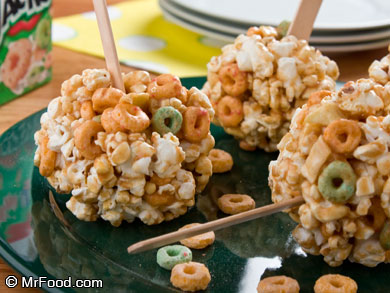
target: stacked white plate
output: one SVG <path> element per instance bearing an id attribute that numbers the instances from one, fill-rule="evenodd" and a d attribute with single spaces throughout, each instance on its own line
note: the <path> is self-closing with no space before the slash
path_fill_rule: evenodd
<path id="1" fill-rule="evenodd" d="M 244 33 L 251 26 L 269 25 L 276 26 L 283 20 L 292 20 L 300 0 L 159 0 L 160 6 L 166 19 L 186 28 L 224 43 L 231 43 L 239 33 Z M 390 42 L 390 0 L 323 0 L 309 43 L 324 52 L 347 52 L 374 49 L 387 46 Z"/>

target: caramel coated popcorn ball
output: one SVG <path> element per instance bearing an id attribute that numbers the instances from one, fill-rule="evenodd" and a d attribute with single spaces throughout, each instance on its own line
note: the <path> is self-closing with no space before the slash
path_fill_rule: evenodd
<path id="1" fill-rule="evenodd" d="M 273 202 L 279 202 L 302 195 L 305 201 L 303 205 L 289 211 L 292 218 L 299 223 L 293 232 L 293 236 L 305 252 L 316 255 L 323 255 L 326 262 L 331 266 L 339 266 L 347 259 L 373 268 L 380 263 L 389 261 L 390 237 L 390 154 L 389 150 L 390 138 L 390 117 L 389 113 L 390 93 L 387 84 L 383 84 L 383 79 L 371 78 L 346 83 L 340 91 L 331 93 L 325 91 L 312 94 L 307 104 L 297 110 L 292 120 L 291 128 L 278 145 L 280 152 L 278 159 L 269 165 L 270 175 L 269 179 Z"/>
<path id="2" fill-rule="evenodd" d="M 34 160 L 41 173 L 58 192 L 67 193 L 71 192 L 72 196 L 65 206 L 79 219 L 93 222 L 99 217 L 118 227 L 123 220 L 131 222 L 136 218 L 149 225 L 157 224 L 165 220 L 171 220 L 185 213 L 188 207 L 193 206 L 195 193 L 203 190 L 212 174 L 212 164 L 208 156 L 210 151 L 214 146 L 214 139 L 209 130 L 214 111 L 206 95 L 194 87 L 189 90 L 182 86 L 179 78 L 170 74 L 161 75 L 153 79 L 145 71 L 135 71 L 124 75 L 126 93 L 111 87 L 110 75 L 105 69 L 85 69 L 81 75 L 75 75 L 62 84 L 61 95 L 51 101 L 46 112 L 41 116 L 41 129 L 35 133 L 35 141 L 38 146 Z"/>
<path id="3" fill-rule="evenodd" d="M 229 44 L 222 48 L 222 54 L 212 58 L 208 65 L 208 71 L 207 82 L 202 90 L 209 96 L 216 112 L 214 122 L 222 126 L 226 132 L 232 135 L 240 141 L 240 147 L 246 150 L 253 150 L 260 148 L 270 152 L 277 150 L 277 145 L 281 139 L 288 131 L 291 119 L 296 109 L 306 103 L 311 93 L 320 90 L 335 90 L 335 81 L 339 75 L 339 71 L 335 62 L 324 56 L 316 49 L 308 45 L 307 41 L 297 39 L 293 36 L 287 36 L 280 39 L 274 27 L 262 26 L 250 28 L 246 35 L 239 35 L 233 44 Z"/>

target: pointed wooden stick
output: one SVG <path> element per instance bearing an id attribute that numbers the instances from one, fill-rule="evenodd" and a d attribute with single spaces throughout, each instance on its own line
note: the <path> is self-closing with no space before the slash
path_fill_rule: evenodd
<path id="1" fill-rule="evenodd" d="M 102 42 L 104 52 L 107 68 L 110 73 L 112 81 L 114 87 L 123 91 L 125 91 L 116 49 L 113 35 L 109 17 L 107 7 L 106 0 L 93 0 L 94 8 L 96 15 L 98 25 Z"/>
<path id="2" fill-rule="evenodd" d="M 128 247 L 128 253 L 136 253 L 156 248 L 179 241 L 183 239 L 207 232 L 214 231 L 230 226 L 238 224 L 258 218 L 273 214 L 281 211 L 287 209 L 301 205 L 304 201 L 302 197 L 301 196 L 276 204 L 272 204 L 254 209 L 249 211 L 216 220 L 183 230 L 173 232 L 138 242 Z"/>
<path id="3" fill-rule="evenodd" d="M 313 27 L 313 25 L 317 15 L 322 2 L 322 0 L 301 0 L 299 7 L 296 13 L 293 21 L 291 24 L 287 33 L 288 35 L 292 35 L 300 39 L 309 40 Z"/>

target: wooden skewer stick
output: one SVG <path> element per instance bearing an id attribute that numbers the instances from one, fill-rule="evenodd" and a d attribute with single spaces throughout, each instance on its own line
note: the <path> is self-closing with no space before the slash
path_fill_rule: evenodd
<path id="1" fill-rule="evenodd" d="M 107 68 L 111 76 L 112 82 L 114 87 L 120 90 L 125 91 L 122 77 L 117 54 L 116 48 L 111 26 L 107 8 L 106 0 L 93 0 L 94 8 L 96 15 L 98 25 L 102 42 L 104 52 Z"/>
<path id="2" fill-rule="evenodd" d="M 309 40 L 313 27 L 313 25 L 317 15 L 322 2 L 322 0 L 301 0 L 299 7 L 295 15 L 294 19 L 289 28 L 287 35 L 293 35 L 299 39 Z"/>
<path id="3" fill-rule="evenodd" d="M 238 224 L 258 218 L 273 214 L 281 211 L 287 209 L 298 206 L 304 203 L 304 199 L 300 196 L 280 203 L 272 204 L 254 209 L 249 211 L 212 221 L 187 229 L 173 232 L 138 242 L 128 247 L 127 251 L 132 254 L 156 248 L 179 241 L 183 239 L 204 233 L 211 231 L 215 231 L 226 227 Z"/>

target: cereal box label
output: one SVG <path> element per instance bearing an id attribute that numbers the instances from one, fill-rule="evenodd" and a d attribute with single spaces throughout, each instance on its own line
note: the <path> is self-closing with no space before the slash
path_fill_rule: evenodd
<path id="1" fill-rule="evenodd" d="M 51 0 L 0 0 L 1 5 L 0 9 L 0 104 L 4 103 L 37 87 L 49 81 L 51 77 L 51 18 L 49 11 Z"/>

